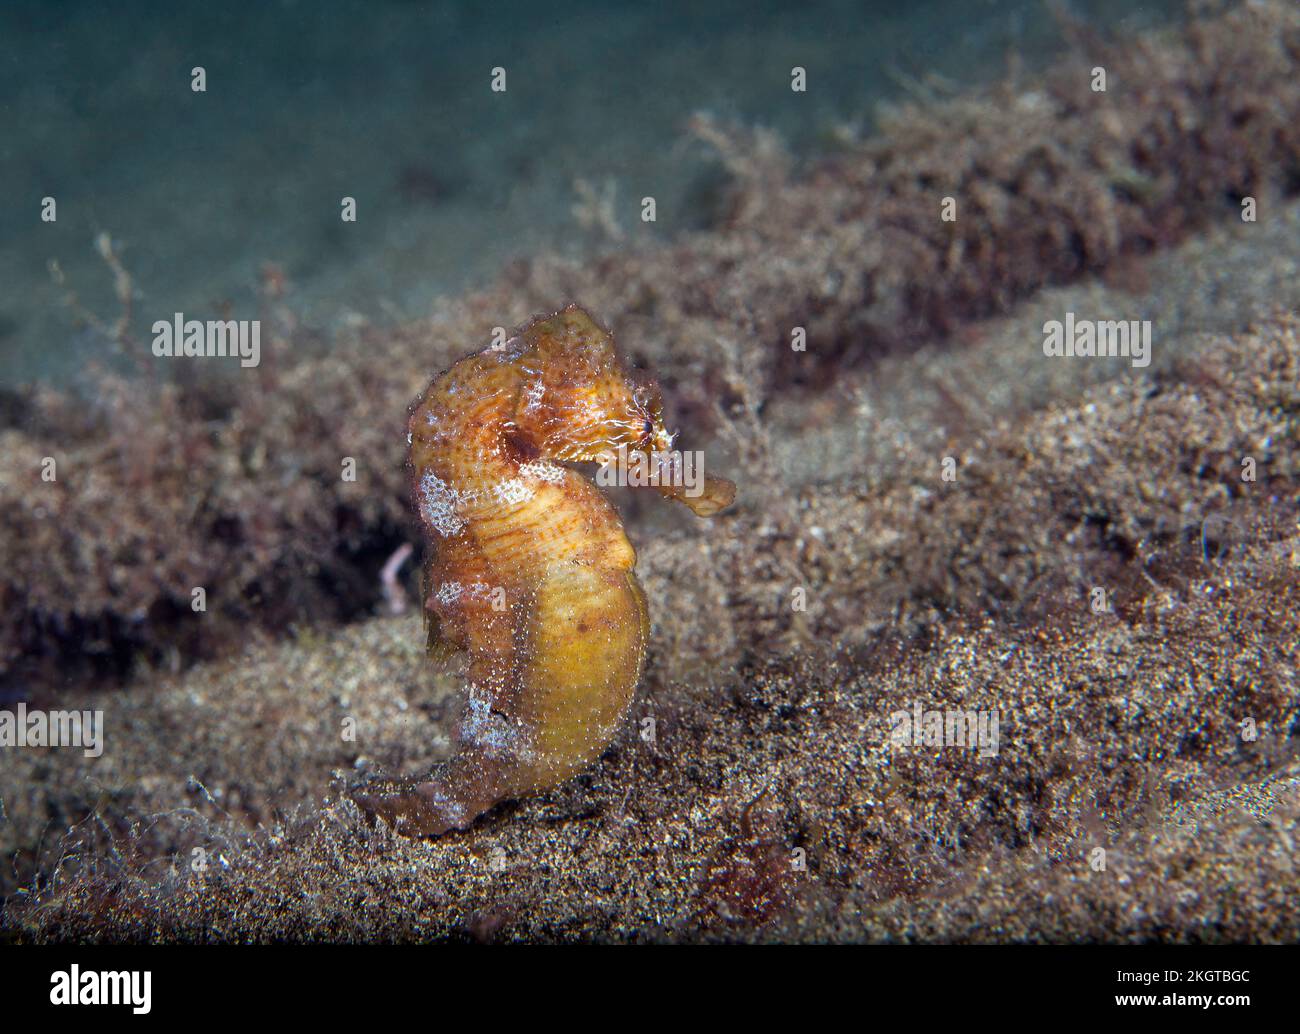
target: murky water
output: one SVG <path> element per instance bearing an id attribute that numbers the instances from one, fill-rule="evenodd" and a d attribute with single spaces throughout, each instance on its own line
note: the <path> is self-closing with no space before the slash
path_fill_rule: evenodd
<path id="1" fill-rule="evenodd" d="M 85 313 L 111 324 L 120 315 L 113 276 L 94 245 L 106 233 L 132 282 L 133 316 L 142 330 L 179 310 L 202 317 L 251 316 L 260 289 L 273 279 L 305 322 L 328 333 L 345 323 L 419 317 L 437 296 L 489 278 L 510 258 L 558 249 L 575 254 L 707 225 L 718 177 L 716 158 L 685 131 L 695 112 L 776 128 L 800 157 L 820 154 L 844 132 L 868 128 L 875 103 L 910 91 L 995 78 L 1014 54 L 1029 67 L 1048 61 L 1061 43 L 1058 23 L 1042 2 L 805 3 L 601 4 L 341 2 L 323 5 L 284 1 L 244 4 L 6 4 L 0 19 L 0 383 L 74 378 L 81 365 L 111 351 Z M 1121 34 L 1169 18 L 1182 5 L 1091 0 L 1072 9 L 1109 32 Z M 585 229 L 573 210 L 585 197 L 608 202 L 613 223 Z M 641 221 L 641 200 L 656 198 L 656 222 Z M 806 91 L 791 90 L 793 68 L 806 69 Z M 355 222 L 340 218 L 347 197 L 356 199 Z M 493 90 L 493 69 L 504 69 L 504 90 Z"/>

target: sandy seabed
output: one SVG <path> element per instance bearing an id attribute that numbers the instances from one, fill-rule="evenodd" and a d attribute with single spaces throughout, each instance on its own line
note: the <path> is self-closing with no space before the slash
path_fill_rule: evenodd
<path id="1" fill-rule="evenodd" d="M 95 760 L 70 750 L 8 751 L 0 775 L 3 929 L 17 941 L 538 940 L 1294 941 L 1300 934 L 1294 839 L 1300 803 L 1296 732 L 1300 693 L 1300 471 L 1294 446 L 1300 403 L 1300 152 L 1295 139 L 1300 26 L 1286 5 L 1257 5 L 1135 47 L 1168 89 L 1094 115 L 1038 84 L 1016 86 L 1033 131 L 989 170 L 978 142 L 1005 140 L 1009 108 L 978 94 L 926 109 L 804 177 L 789 173 L 773 140 L 700 124 L 725 152 L 736 190 L 727 222 L 684 241 L 580 265 L 541 258 L 395 332 L 363 331 L 325 357 L 298 354 L 284 308 L 257 386 L 174 385 L 154 392 L 146 420 L 129 381 L 88 412 L 48 388 L 5 400 L 23 422 L 3 428 L 4 667 L 34 706 L 103 708 L 108 748 Z M 413 533 L 402 488 L 400 427 L 406 404 L 433 371 L 505 323 L 574 296 L 610 322 L 625 349 L 661 374 L 684 435 L 740 487 L 734 511 L 705 524 L 635 501 L 626 510 L 654 625 L 650 661 L 629 721 L 599 764 L 567 787 L 499 808 L 464 834 L 413 842 L 366 823 L 342 791 L 369 770 L 416 772 L 450 751 L 461 681 L 428 663 L 419 616 L 379 617 L 378 565 Z M 926 124 L 961 117 L 968 146 L 951 186 L 984 201 L 977 230 L 881 254 L 867 230 L 906 215 L 945 150 Z M 1067 311 L 1154 322 L 1153 363 L 1043 356 L 1042 325 Z M 891 715 L 916 708 L 997 714 L 996 750 L 890 742 Z M 1081 126 L 1127 146 L 1134 167 L 1108 177 L 1082 161 Z M 59 489 L 23 485 L 33 458 L 55 450 L 73 472 Z M 1198 147 L 1155 139 L 1156 110 L 1198 120 Z M 1217 148 L 1251 118 L 1281 129 L 1250 154 Z M 211 612 L 185 632 L 180 586 L 211 584 Z M 1135 157 L 1160 148 L 1197 166 L 1163 183 Z M 205 415 L 204 434 L 152 432 L 157 413 Z M 1221 70 L 1250 67 L 1257 101 L 1238 103 Z M 811 329 L 807 366 L 780 346 L 797 320 Z M 337 455 L 359 456 L 360 484 L 338 483 Z M 1239 219 L 1242 186 L 1258 187 L 1259 220 Z M 101 646 L 89 660 L 68 650 L 90 628 Z M 1024 198 L 1036 222 L 999 205 Z M 118 689 L 87 685 L 118 669 Z"/>

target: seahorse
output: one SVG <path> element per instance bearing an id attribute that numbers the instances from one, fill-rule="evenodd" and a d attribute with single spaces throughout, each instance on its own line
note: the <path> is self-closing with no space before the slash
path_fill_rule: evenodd
<path id="1" fill-rule="evenodd" d="M 525 324 L 506 340 L 466 357 L 436 378 L 409 409 L 408 438 L 413 500 L 429 547 L 426 608 L 429 653 L 440 660 L 463 650 L 468 654 L 468 691 L 454 755 L 421 778 L 371 780 L 353 789 L 352 796 L 365 812 L 409 836 L 435 836 L 466 827 L 499 802 L 543 792 L 561 784 L 593 763 L 607 747 L 629 707 L 642 674 L 650 626 L 646 598 L 634 572 L 636 556 L 616 511 L 599 488 L 569 464 L 612 463 L 618 455 L 640 457 L 654 475 L 652 488 L 709 518 L 734 502 L 735 485 L 710 475 L 685 485 L 664 419 L 661 395 L 653 380 L 628 371 L 618 356 L 613 336 L 583 309 L 573 304 Z"/>

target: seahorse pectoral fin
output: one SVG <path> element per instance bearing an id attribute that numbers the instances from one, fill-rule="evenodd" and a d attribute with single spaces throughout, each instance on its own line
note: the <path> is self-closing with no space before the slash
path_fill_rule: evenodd
<path id="1" fill-rule="evenodd" d="M 426 634 L 426 654 L 437 664 L 445 664 L 459 649 L 443 634 L 441 621 L 426 602 L 421 608 L 423 626 Z M 425 572 L 422 567 L 419 573 L 419 582 L 420 600 L 428 601 L 428 586 Z"/>
<path id="2" fill-rule="evenodd" d="M 425 613 L 426 641 L 426 650 L 429 657 L 437 664 L 445 664 L 464 648 L 445 633 L 441 622 L 437 616 L 430 613 L 426 608 Z"/>

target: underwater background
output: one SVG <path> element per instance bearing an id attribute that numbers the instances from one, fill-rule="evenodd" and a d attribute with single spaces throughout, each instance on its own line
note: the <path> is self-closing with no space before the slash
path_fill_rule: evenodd
<path id="1" fill-rule="evenodd" d="M 1038 0 L 894 3 L 669 2 L 652 4 L 342 2 L 47 4 L 19 0 L 0 9 L 0 185 L 8 202 L 0 210 L 0 383 L 75 376 L 81 364 L 112 351 L 61 302 L 70 288 L 93 313 L 114 308 L 113 284 L 93 246 L 98 234 L 110 234 L 132 274 L 140 314 L 249 312 L 269 263 L 287 278 L 300 318 L 327 334 L 351 320 L 391 322 L 423 316 L 433 297 L 484 282 L 512 258 L 543 252 L 579 256 L 608 241 L 606 231 L 580 226 L 572 211 L 586 194 L 612 190 L 624 244 L 705 227 L 715 218 L 722 181 L 716 160 L 685 131 L 698 110 L 778 130 L 798 159 L 816 158 L 871 126 L 874 104 L 909 92 L 990 81 L 1005 72 L 1010 57 L 1043 68 L 1063 46 L 1059 20 Z M 1078 16 L 1133 31 L 1177 17 L 1181 3 L 1087 0 L 1069 7 Z M 797 95 L 788 87 L 791 66 L 816 67 L 814 88 Z M 655 195 L 660 211 L 653 227 L 639 222 L 639 198 Z M 358 219 L 345 226 L 338 212 L 341 196 L 358 198 Z M 57 223 L 37 219 L 44 195 L 60 201 Z M 209 71 L 206 93 L 191 92 L 189 73 L 197 65 Z M 510 69 L 505 93 L 488 90 L 492 68 Z M 49 261 L 63 269 L 63 283 L 52 283 Z"/>
<path id="2" fill-rule="evenodd" d="M 1127 3 L 1116 0 L 795 4 L 5 3 L 0 19 L 0 708 L 102 712 L 104 752 L 0 744 L 0 937 L 17 941 L 1297 941 L 1300 925 L 1293 839 L 1300 811 L 1300 13 L 1293 0 Z M 408 467 L 407 409 L 435 375 L 531 317 L 580 302 L 661 386 L 671 429 L 737 487 L 734 505 L 710 520 L 613 488 L 650 614 L 644 672 L 631 708 L 602 759 L 562 786 L 499 807 L 465 831 L 422 842 L 365 821 L 349 792 L 370 776 L 425 772 L 454 751 L 466 680 L 427 656 L 423 540 Z M 260 363 L 154 357 L 151 326 L 174 315 L 261 321 Z M 999 714 L 997 753 L 892 742 L 891 716 L 917 707 Z M 1047 327 L 1072 317 L 1150 325 L 1151 360 L 1050 354 Z"/>

